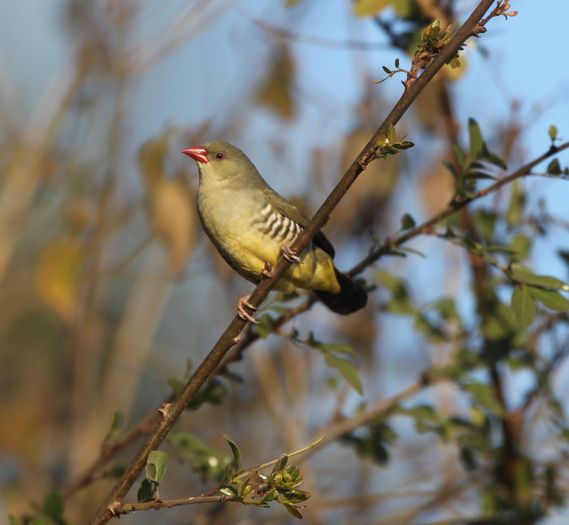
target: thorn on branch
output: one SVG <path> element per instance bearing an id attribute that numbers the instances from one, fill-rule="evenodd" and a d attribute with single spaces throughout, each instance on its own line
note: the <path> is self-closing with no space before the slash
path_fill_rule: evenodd
<path id="1" fill-rule="evenodd" d="M 116 518 L 120 518 L 120 514 L 119 510 L 121 506 L 121 502 L 117 500 L 116 500 L 107 507 L 112 516 Z"/>
<path id="2" fill-rule="evenodd" d="M 171 403 L 167 402 L 166 402 L 159 406 L 158 412 L 165 418 L 171 418 L 170 409 L 172 405 Z"/>

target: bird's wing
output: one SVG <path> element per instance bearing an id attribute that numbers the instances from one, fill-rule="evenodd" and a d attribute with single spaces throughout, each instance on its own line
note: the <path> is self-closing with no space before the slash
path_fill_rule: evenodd
<path id="1" fill-rule="evenodd" d="M 274 210 L 283 216 L 288 218 L 304 228 L 305 228 L 309 221 L 309 218 L 295 206 L 286 200 L 286 199 L 271 188 L 267 186 L 264 190 L 268 193 L 269 201 Z M 315 234 L 313 239 L 313 243 L 327 253 L 330 257 L 334 258 L 335 254 L 335 250 L 333 246 L 326 236 L 320 231 Z"/>

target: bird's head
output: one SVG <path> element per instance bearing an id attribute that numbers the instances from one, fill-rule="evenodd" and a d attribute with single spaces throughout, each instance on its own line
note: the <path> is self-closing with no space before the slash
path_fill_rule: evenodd
<path id="1" fill-rule="evenodd" d="M 238 179 L 243 181 L 258 176 L 257 170 L 253 164 L 243 152 L 236 147 L 228 143 L 220 141 L 213 141 L 206 144 L 202 147 L 192 147 L 182 150 L 183 153 L 195 160 L 198 166 L 201 181 L 207 180 L 218 183 L 227 182 Z"/>

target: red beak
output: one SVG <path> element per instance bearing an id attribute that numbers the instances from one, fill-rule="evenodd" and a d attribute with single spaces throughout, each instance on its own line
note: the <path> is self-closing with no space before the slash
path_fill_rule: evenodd
<path id="1" fill-rule="evenodd" d="M 182 150 L 182 153 L 192 158 L 197 162 L 208 163 L 208 153 L 206 149 L 202 147 L 191 147 L 186 149 Z"/>

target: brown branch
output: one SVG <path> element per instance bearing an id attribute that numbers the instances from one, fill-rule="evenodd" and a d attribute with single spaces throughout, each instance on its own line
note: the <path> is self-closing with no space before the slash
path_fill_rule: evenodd
<path id="1" fill-rule="evenodd" d="M 125 503 L 113 506 L 112 511 L 116 517 L 138 511 L 155 510 L 196 504 L 215 503 L 238 502 L 237 499 L 221 494 L 215 495 L 203 495 L 192 497 L 163 500 L 159 499 L 140 503 Z"/>
<path id="2" fill-rule="evenodd" d="M 432 61 L 412 85 L 406 89 L 392 110 L 360 153 L 304 230 L 290 247 L 299 254 L 308 246 L 314 236 L 326 223 L 331 213 L 357 178 L 374 158 L 381 137 L 387 136 L 390 127 L 396 125 L 418 96 L 444 65 L 453 58 L 478 25 L 486 12 L 492 4 L 494 0 L 482 0 L 456 34 Z M 106 524 L 113 516 L 112 507 L 125 496 L 145 466 L 147 458 L 151 451 L 157 449 L 165 438 L 172 426 L 202 386 L 214 372 L 226 354 L 236 343 L 246 323 L 237 315 L 223 333 L 174 401 L 161 409 L 162 416 L 153 431 L 114 486 L 92 520 L 93 525 Z M 291 264 L 281 257 L 274 269 L 272 277 L 262 280 L 250 296 L 250 302 L 253 306 L 258 307 Z"/>

